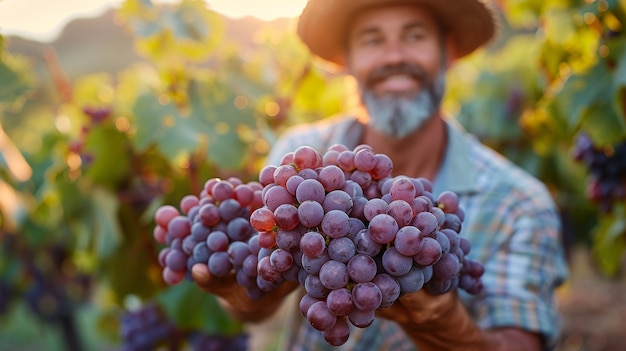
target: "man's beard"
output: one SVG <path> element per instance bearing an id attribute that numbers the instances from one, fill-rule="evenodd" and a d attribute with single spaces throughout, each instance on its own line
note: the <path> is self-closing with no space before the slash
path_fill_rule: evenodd
<path id="1" fill-rule="evenodd" d="M 362 101 L 367 110 L 370 117 L 369 124 L 375 129 L 392 137 L 401 138 L 420 128 L 439 107 L 444 91 L 444 70 L 440 71 L 434 81 L 430 80 L 424 70 L 417 66 L 404 63 L 404 64 L 383 67 L 372 72 L 364 86 L 362 96 Z M 391 94 L 378 97 L 370 87 L 377 81 L 396 74 L 405 74 L 419 81 L 420 89 L 418 93 L 411 97 L 403 95 Z"/>

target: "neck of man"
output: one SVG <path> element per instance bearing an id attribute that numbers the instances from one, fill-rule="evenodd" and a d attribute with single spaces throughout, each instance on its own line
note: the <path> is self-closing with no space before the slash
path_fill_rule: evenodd
<path id="1" fill-rule="evenodd" d="M 364 127 L 361 143 L 370 145 L 376 153 L 383 153 L 390 157 L 393 161 L 393 176 L 403 175 L 411 177 L 425 177 L 433 181 L 443 161 L 445 150 L 447 143 L 447 135 L 445 123 L 438 111 L 427 119 L 419 128 L 407 135 L 400 138 L 391 137 L 372 128 L 366 123 Z"/>

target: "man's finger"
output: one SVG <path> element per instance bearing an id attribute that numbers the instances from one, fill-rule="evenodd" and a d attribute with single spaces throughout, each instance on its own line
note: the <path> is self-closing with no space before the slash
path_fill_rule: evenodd
<path id="1" fill-rule="evenodd" d="M 210 273 L 207 265 L 202 263 L 197 263 L 193 265 L 192 270 L 192 277 L 193 279 L 199 286 L 204 287 L 208 286 L 209 283 L 211 278 L 211 274 Z"/>

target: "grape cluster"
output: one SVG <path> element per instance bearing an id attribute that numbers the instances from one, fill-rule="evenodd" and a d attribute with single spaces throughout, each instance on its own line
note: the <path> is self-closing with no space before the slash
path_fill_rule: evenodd
<path id="1" fill-rule="evenodd" d="M 168 245 L 159 252 L 159 261 L 163 269 L 163 279 L 167 284 L 174 285 L 188 277 L 194 264 L 199 263 L 207 264 L 211 273 L 216 276 L 225 276 L 235 270 L 240 284 L 248 287 L 251 297 L 262 294 L 256 283 L 256 261 L 247 257 L 256 258 L 259 248 L 257 241 L 257 234 L 252 227 L 249 220 L 251 212 L 262 206 L 261 198 L 262 186 L 257 182 L 244 183 L 238 178 L 232 177 L 225 180 L 214 178 L 207 180 L 199 196 L 187 195 L 180 201 L 180 211 L 172 205 L 161 206 L 155 213 L 154 237 L 158 242 Z"/>
<path id="2" fill-rule="evenodd" d="M 297 281 L 307 290 L 300 302 L 300 312 L 313 328 L 319 330 L 330 345 L 337 346 L 344 344 L 349 336 L 349 323 L 357 327 L 365 328 L 373 322 L 376 310 L 390 306 L 400 295 L 417 291 L 425 287 L 432 293 L 440 294 L 459 287 L 475 295 L 482 289 L 483 265 L 466 257 L 470 249 L 469 241 L 459 235 L 464 214 L 456 194 L 447 190 L 436 199 L 432 196 L 432 184 L 426 178 L 392 177 L 392 160 L 384 154 L 375 154 L 369 145 L 361 145 L 351 150 L 340 144 L 334 144 L 323 156 L 311 147 L 303 146 L 285 155 L 278 166 L 267 166 L 260 172 L 259 180 L 263 186 L 263 206 L 252 213 L 250 222 L 259 235 L 258 275 L 264 280 L 278 284 L 285 280 Z"/>
<path id="3" fill-rule="evenodd" d="M 148 351 L 155 350 L 160 346 L 168 345 L 171 349 L 175 346 L 177 329 L 175 325 L 165 317 L 158 305 L 154 303 L 149 303 L 134 311 L 127 312 L 122 315 L 120 327 L 120 333 L 122 340 L 122 344 L 121 351 Z"/>
<path id="4" fill-rule="evenodd" d="M 622 201 L 626 199 L 626 141 L 614 146 L 605 148 L 597 147 L 586 133 L 578 134 L 573 150 L 573 156 L 575 160 L 584 164 L 589 170 L 589 177 L 587 181 L 586 193 L 588 198 L 598 204 L 603 212 L 607 213 L 611 211 L 613 204 L 617 201 Z"/>
<path id="5" fill-rule="evenodd" d="M 427 178 L 392 177 L 393 161 L 385 154 L 376 154 L 369 145 L 360 145 L 353 149 L 335 143 L 323 154 L 306 145 L 284 155 L 279 165 L 268 165 L 259 172 L 259 181 L 246 184 L 235 178 L 207 180 L 200 196 L 186 196 L 180 201 L 181 214 L 174 206 L 166 205 L 156 211 L 154 236 L 157 241 L 169 245 L 159 253 L 164 279 L 168 284 L 176 284 L 184 279 L 194 264 L 200 262 L 207 264 L 211 273 L 216 276 L 236 275 L 237 282 L 246 288 L 250 298 L 258 298 L 286 281 L 297 282 L 307 291 L 300 301 L 300 311 L 311 326 L 320 331 L 329 345 L 340 346 L 349 339 L 349 324 L 364 328 L 372 323 L 377 309 L 389 307 L 403 294 L 415 292 L 423 288 L 437 295 L 458 288 L 477 295 L 482 288 L 481 277 L 484 271 L 482 264 L 467 257 L 471 243 L 460 235 L 464 215 L 457 194 L 448 190 L 434 198 L 432 184 Z"/>
<path id="6" fill-rule="evenodd" d="M 195 351 L 220 351 L 224 350 L 235 351 L 244 351 L 248 350 L 248 334 L 222 335 L 217 335 L 202 333 L 194 333 L 189 337 L 190 341 L 191 349 Z"/>

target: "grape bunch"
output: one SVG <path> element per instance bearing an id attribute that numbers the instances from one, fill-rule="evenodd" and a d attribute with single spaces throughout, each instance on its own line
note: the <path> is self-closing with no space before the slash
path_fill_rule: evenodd
<path id="1" fill-rule="evenodd" d="M 174 323 L 167 319 L 157 304 L 153 303 L 149 303 L 136 310 L 127 312 L 122 315 L 120 326 L 120 333 L 122 340 L 122 344 L 121 351 L 148 351 L 155 350 L 161 346 L 167 346 L 174 350 L 177 338 L 175 337 L 178 331 Z"/>
<path id="2" fill-rule="evenodd" d="M 446 191 L 434 199 L 431 182 L 424 178 L 392 177 L 392 160 L 384 154 L 375 154 L 369 145 L 360 145 L 352 150 L 341 144 L 334 144 L 323 156 L 311 147 L 303 146 L 283 156 L 279 166 L 270 165 L 260 170 L 259 181 L 263 187 L 263 206 L 251 213 L 250 222 L 259 235 L 258 277 L 276 285 L 286 280 L 298 281 L 307 291 L 300 301 L 300 311 L 311 326 L 320 331 L 329 345 L 340 346 L 349 339 L 349 323 L 357 327 L 365 328 L 373 322 L 376 310 L 390 306 L 403 294 L 415 292 L 424 288 L 437 295 L 459 287 L 474 295 L 482 289 L 481 277 L 484 271 L 483 265 L 466 257 L 470 249 L 469 241 L 459 235 L 464 215 L 455 192 Z"/>
<path id="3" fill-rule="evenodd" d="M 587 134 L 581 133 L 577 138 L 573 150 L 573 156 L 575 160 L 584 164 L 589 169 L 589 175 L 587 182 L 586 194 L 588 198 L 599 205 L 601 210 L 606 213 L 610 212 L 615 201 L 624 201 L 626 198 L 626 141 L 610 147 L 602 148 L 596 146 Z"/>
<path id="4" fill-rule="evenodd" d="M 172 205 L 162 205 L 155 213 L 154 237 L 157 242 L 168 245 L 159 252 L 159 262 L 163 268 L 162 274 L 165 282 L 173 286 L 190 277 L 191 268 L 197 263 L 207 264 L 211 273 L 216 276 L 226 276 L 234 270 L 237 274 L 238 282 L 242 285 L 248 286 L 251 296 L 258 296 L 261 292 L 256 285 L 256 263 L 255 259 L 260 248 L 257 243 L 257 234 L 252 227 L 249 220 L 251 212 L 262 206 L 261 198 L 262 186 L 257 182 L 244 183 L 238 178 L 232 177 L 225 180 L 214 178 L 207 180 L 199 196 L 187 195 L 180 201 L 180 211 Z"/>
<path id="5" fill-rule="evenodd" d="M 220 351 L 224 350 L 235 351 L 244 351 L 248 350 L 248 340 L 249 336 L 245 333 L 232 335 L 217 335 L 197 332 L 190 335 L 189 340 L 192 351 Z"/>

